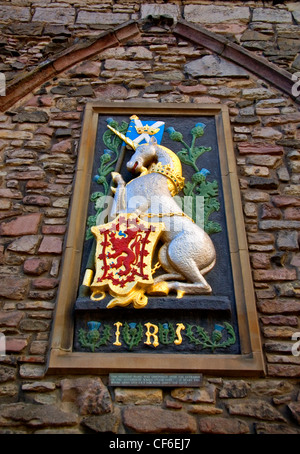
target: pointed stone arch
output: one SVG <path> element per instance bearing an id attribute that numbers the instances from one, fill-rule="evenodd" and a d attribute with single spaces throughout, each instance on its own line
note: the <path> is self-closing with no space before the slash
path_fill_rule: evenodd
<path id="1" fill-rule="evenodd" d="M 6 90 L 6 96 L 0 99 L 0 106 L 2 113 L 11 107 L 34 89 L 76 64 L 80 63 L 109 48 L 117 47 L 126 44 L 129 40 L 141 36 L 141 28 L 144 22 L 130 21 L 114 29 L 107 31 L 94 40 L 73 45 L 64 51 L 43 62 L 31 72 L 24 74 L 22 73 L 9 83 Z M 217 55 L 259 77 L 288 95 L 296 102 L 300 104 L 300 99 L 292 95 L 292 89 L 294 82 L 291 73 L 271 63 L 264 58 L 258 56 L 239 45 L 232 42 L 226 38 L 210 31 L 199 25 L 196 26 L 180 18 L 173 27 L 172 32 L 176 36 L 202 46 Z"/>

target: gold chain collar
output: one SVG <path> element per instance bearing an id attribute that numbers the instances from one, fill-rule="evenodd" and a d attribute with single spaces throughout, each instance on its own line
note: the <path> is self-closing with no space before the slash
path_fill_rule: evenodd
<path id="1" fill-rule="evenodd" d="M 177 194 L 183 189 L 185 181 L 185 178 L 180 175 L 173 170 L 170 165 L 164 165 L 160 162 L 153 164 L 149 167 L 147 174 L 148 173 L 158 173 L 163 175 L 167 177 L 173 184 L 173 188 L 170 188 L 170 189 L 172 196 L 176 195 Z"/>

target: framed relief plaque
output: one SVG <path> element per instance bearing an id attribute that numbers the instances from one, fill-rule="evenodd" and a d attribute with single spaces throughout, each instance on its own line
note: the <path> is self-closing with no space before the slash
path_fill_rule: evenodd
<path id="1" fill-rule="evenodd" d="M 87 103 L 85 110 L 70 217 L 52 337 L 48 368 L 49 372 L 64 371 L 83 373 L 145 373 L 191 373 L 262 374 L 264 370 L 252 279 L 227 107 L 222 105 L 109 103 Z"/>

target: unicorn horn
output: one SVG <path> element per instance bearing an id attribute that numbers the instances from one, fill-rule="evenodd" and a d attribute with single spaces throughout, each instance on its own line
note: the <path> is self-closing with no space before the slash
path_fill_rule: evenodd
<path id="1" fill-rule="evenodd" d="M 130 139 L 123 134 L 118 131 L 114 128 L 108 125 L 106 126 L 112 131 L 127 144 L 133 148 L 135 150 L 137 148 L 137 144 L 136 144 Z"/>

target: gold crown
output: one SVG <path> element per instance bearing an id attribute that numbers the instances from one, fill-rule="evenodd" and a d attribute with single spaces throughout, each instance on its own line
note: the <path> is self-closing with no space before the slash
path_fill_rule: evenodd
<path id="1" fill-rule="evenodd" d="M 173 170 L 170 165 L 164 165 L 160 162 L 151 165 L 148 170 L 148 173 L 158 173 L 163 175 L 167 177 L 172 182 L 174 186 L 170 189 L 172 196 L 176 195 L 177 194 L 183 189 L 185 182 L 185 178 L 180 175 Z"/>
<path id="2" fill-rule="evenodd" d="M 146 133 L 150 135 L 153 135 L 160 131 L 160 129 L 159 128 L 155 129 L 152 129 L 147 123 L 145 126 L 141 126 L 141 127 L 136 126 L 135 128 L 138 134 L 141 134 Z"/>

